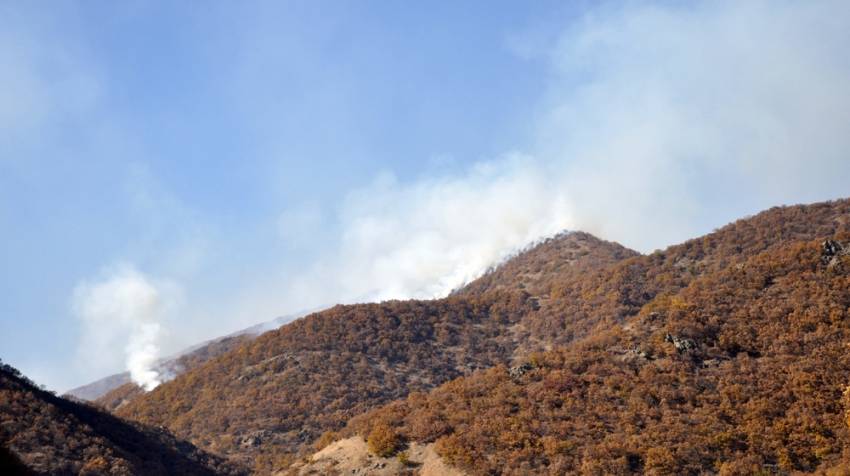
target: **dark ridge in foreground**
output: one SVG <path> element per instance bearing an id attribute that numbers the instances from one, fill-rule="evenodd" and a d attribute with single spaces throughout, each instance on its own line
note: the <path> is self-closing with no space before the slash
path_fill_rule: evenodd
<path id="1" fill-rule="evenodd" d="M 34 474 L 57 475 L 96 474 L 132 475 L 237 475 L 246 473 L 221 458 L 202 451 L 191 444 L 176 438 L 164 429 L 156 429 L 123 420 L 92 406 L 62 398 L 38 388 L 15 369 L 7 365 L 0 365 L 0 474 Z"/>

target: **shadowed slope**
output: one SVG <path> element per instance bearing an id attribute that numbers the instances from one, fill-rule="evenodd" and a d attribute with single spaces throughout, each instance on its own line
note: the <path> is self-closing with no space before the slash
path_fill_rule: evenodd
<path id="1" fill-rule="evenodd" d="M 122 420 L 94 407 L 64 399 L 36 387 L 11 367 L 3 365 L 0 369 L 0 445 L 15 457 L 10 464 L 18 460 L 38 474 L 62 475 L 69 474 L 148 474 L 155 475 L 180 474 L 193 475 L 238 474 L 243 473 L 223 460 L 198 449 L 189 443 L 177 439 L 165 430 L 149 428 Z"/>

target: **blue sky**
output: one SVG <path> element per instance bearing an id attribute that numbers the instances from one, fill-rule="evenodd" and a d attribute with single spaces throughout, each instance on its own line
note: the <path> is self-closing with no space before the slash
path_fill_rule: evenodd
<path id="1" fill-rule="evenodd" d="M 850 38 L 850 12 L 843 2 L 444 2 L 91 2 L 0 2 L 0 304 L 0 356 L 39 381 L 60 390 L 130 366 L 135 348 L 159 357 L 201 340 L 279 316 L 334 303 L 398 297 L 438 297 L 529 241 L 565 228 L 581 228 L 645 251 L 666 246 L 770 206 L 848 196 L 850 178 L 850 62 L 842 52 Z"/>

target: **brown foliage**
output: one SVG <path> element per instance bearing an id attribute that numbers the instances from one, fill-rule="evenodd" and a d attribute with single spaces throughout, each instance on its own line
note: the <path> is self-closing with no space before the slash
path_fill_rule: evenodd
<path id="1" fill-rule="evenodd" d="M 373 427 L 366 439 L 369 451 L 377 456 L 384 457 L 388 457 L 394 455 L 400 448 L 402 441 L 398 433 L 392 428 L 384 424 L 378 424 Z"/>
<path id="2" fill-rule="evenodd" d="M 438 452 L 451 462 L 475 474 L 629 474 L 696 474 L 700 473 L 747 474 L 760 471 L 839 471 L 850 440 L 841 394 L 850 378 L 850 356 L 845 345 L 850 339 L 850 272 L 827 269 L 821 260 L 822 241 L 785 243 L 719 270 L 705 271 L 676 293 L 655 298 L 620 324 L 557 350 L 534 355 L 535 366 L 517 378 L 501 366 L 450 382 L 424 396 L 417 395 L 352 420 L 346 432 L 362 432 L 365 423 L 376 420 L 390 423 L 404 438 L 433 442 L 433 432 L 421 431 L 431 423 L 452 429 L 436 439 Z M 850 235 L 837 235 L 846 242 Z"/>
<path id="3" fill-rule="evenodd" d="M 368 436 L 370 416 L 353 417 L 397 399 L 381 410 L 379 420 L 397 429 L 404 438 L 435 441 L 450 460 L 484 471 L 513 473 L 620 472 L 716 471 L 739 456 L 755 464 L 802 468 L 820 467 L 835 459 L 844 427 L 820 434 L 811 426 L 800 426 L 804 416 L 824 425 L 834 415 L 835 395 L 818 391 L 843 373 L 843 362 L 834 347 L 846 313 L 839 294 L 829 294 L 795 265 L 795 259 L 820 267 L 812 275 L 840 279 L 841 265 L 827 273 L 819 262 L 810 240 L 834 237 L 850 229 L 850 200 L 803 206 L 777 208 L 727 226 L 703 237 L 644 256 L 584 234 L 565 234 L 526 251 L 446 299 L 340 306 L 298 320 L 206 363 L 117 410 L 119 414 L 167 427 L 201 446 L 246 461 L 257 461 L 261 473 L 275 469 L 276 459 L 309 449 L 309 443 L 326 431 L 344 427 Z M 512 376 L 505 369 L 520 361 L 532 362 L 530 371 Z M 774 429 L 773 418 L 787 410 L 796 419 Z M 453 381 L 431 393 L 419 393 L 477 370 L 473 377 Z M 801 398 L 817 407 L 819 418 L 803 404 L 789 406 Z M 767 398 L 778 395 L 784 399 L 780 405 Z M 799 359 L 811 351 L 818 357 Z"/>
<path id="4" fill-rule="evenodd" d="M 407 395 L 410 391 L 427 390 L 453 378 L 509 360 L 514 347 L 509 328 L 522 315 L 533 310 L 526 295 L 500 293 L 486 298 L 455 297 L 437 301 L 398 301 L 366 305 L 339 306 L 297 321 L 264 335 L 234 351 L 214 359 L 118 409 L 117 414 L 151 424 L 168 426 L 175 433 L 211 450 L 224 453 L 246 462 L 255 461 L 260 455 L 275 456 L 310 449 L 310 443 L 324 432 L 341 428 L 350 417 Z"/>

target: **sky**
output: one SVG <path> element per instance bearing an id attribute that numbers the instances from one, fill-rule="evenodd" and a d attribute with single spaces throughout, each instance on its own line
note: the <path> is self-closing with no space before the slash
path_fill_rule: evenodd
<path id="1" fill-rule="evenodd" d="M 843 1 L 634 1 L 438 2 L 324 1 L 172 2 L 0 1 L 0 357 L 46 387 L 61 391 L 125 369 L 150 389 L 166 378 L 150 369 L 155 361 L 187 346 L 261 322 L 339 303 L 442 296 L 527 244 L 565 229 L 584 230 L 647 253 L 674 244 L 772 206 L 850 197 L 850 4 Z"/>

